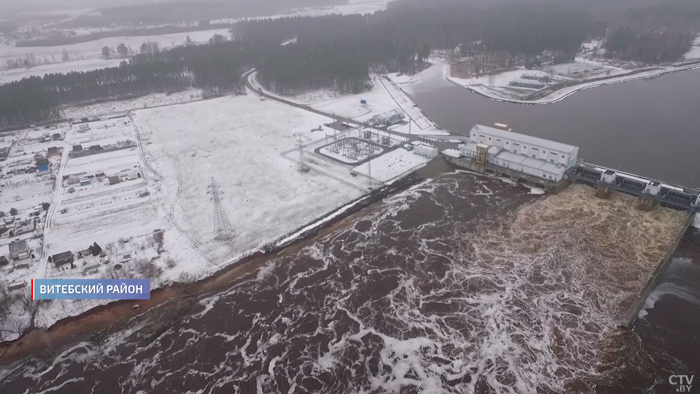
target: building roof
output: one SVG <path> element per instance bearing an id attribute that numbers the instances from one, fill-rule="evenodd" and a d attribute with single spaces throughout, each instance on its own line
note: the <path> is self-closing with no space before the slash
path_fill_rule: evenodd
<path id="1" fill-rule="evenodd" d="M 19 252 L 29 250 L 28 245 L 26 240 L 17 240 L 19 241 L 14 241 L 10 243 L 9 248 L 10 252 Z"/>
<path id="2" fill-rule="evenodd" d="M 67 260 L 73 258 L 74 254 L 70 251 L 66 251 L 52 256 L 53 262 Z"/>
<path id="3" fill-rule="evenodd" d="M 556 174 L 561 174 L 563 173 L 568 169 L 564 166 L 558 166 L 552 163 L 544 163 L 540 168 L 540 170 L 547 171 L 545 172 Z"/>
<path id="4" fill-rule="evenodd" d="M 519 164 L 523 162 L 523 161 L 528 158 L 526 156 L 513 153 L 506 151 L 504 151 L 498 155 L 497 158 L 501 160 L 505 160 L 510 162 L 513 163 Z"/>
<path id="5" fill-rule="evenodd" d="M 514 132 L 502 130 L 496 128 L 480 125 L 476 125 L 471 129 L 470 136 L 472 132 L 478 132 L 487 133 L 491 136 L 494 136 L 516 141 L 531 145 L 541 146 L 553 150 L 569 153 L 574 151 L 577 147 L 570 145 L 544 139 Z"/>
<path id="6" fill-rule="evenodd" d="M 530 158 L 526 156 L 505 151 L 504 151 L 496 157 L 497 159 L 524 166 L 532 170 L 538 170 L 554 174 L 561 174 L 566 171 L 566 167 L 562 165 L 558 165 L 544 161 L 540 159 Z"/>

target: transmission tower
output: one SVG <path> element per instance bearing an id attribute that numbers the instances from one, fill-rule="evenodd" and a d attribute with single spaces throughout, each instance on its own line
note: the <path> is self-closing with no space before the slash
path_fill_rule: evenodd
<path id="1" fill-rule="evenodd" d="M 235 235 L 235 233 L 226 213 L 221 204 L 220 191 L 213 177 L 212 177 L 210 186 L 215 209 L 215 230 L 216 234 L 214 239 L 218 241 L 224 241 L 232 239 Z"/>
<path id="2" fill-rule="evenodd" d="M 301 133 L 298 133 L 297 136 L 298 137 L 297 142 L 297 146 L 299 151 L 299 155 L 298 170 L 301 172 L 306 172 L 310 171 L 308 166 L 305 162 L 303 144 L 302 137 Z"/>

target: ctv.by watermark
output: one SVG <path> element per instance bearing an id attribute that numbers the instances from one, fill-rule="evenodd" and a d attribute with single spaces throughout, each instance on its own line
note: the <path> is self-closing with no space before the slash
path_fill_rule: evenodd
<path id="1" fill-rule="evenodd" d="M 692 387 L 693 382 L 694 378 L 694 375 L 672 375 L 668 377 L 668 382 L 675 388 L 675 392 L 682 393 L 689 393 Z"/>

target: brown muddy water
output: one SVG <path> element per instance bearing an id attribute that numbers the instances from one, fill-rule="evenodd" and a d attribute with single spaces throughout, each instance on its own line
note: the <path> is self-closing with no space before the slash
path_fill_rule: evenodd
<path id="1" fill-rule="evenodd" d="M 120 332 L 69 345 L 47 354 L 0 367 L 0 393 L 523 393 L 638 392 L 660 386 L 654 382 L 666 371 L 655 354 L 646 351 L 636 332 L 617 329 L 626 310 L 683 222 L 683 213 L 659 208 L 647 213 L 634 209 L 635 199 L 617 194 L 610 200 L 595 199 L 593 189 L 574 185 L 557 196 L 530 195 L 528 189 L 496 179 L 460 172 L 446 173 L 384 200 L 294 253 L 277 258 L 247 279 L 227 289 L 193 299 L 166 313 L 157 311 L 137 320 Z M 658 307 L 645 310 L 651 316 Z"/>

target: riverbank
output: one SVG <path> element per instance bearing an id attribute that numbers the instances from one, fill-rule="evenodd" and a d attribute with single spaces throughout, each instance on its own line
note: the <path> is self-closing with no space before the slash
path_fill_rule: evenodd
<path id="1" fill-rule="evenodd" d="M 247 278 L 272 259 L 296 252 L 327 234 L 343 226 L 357 214 L 382 201 L 385 197 L 403 191 L 417 183 L 452 168 L 439 158 L 420 169 L 390 184 L 375 190 L 331 212 L 324 216 L 289 233 L 270 243 L 259 251 L 223 268 L 211 276 L 192 283 L 177 283 L 152 291 L 150 300 L 130 301 L 117 301 L 91 309 L 79 315 L 63 318 L 48 328 L 36 328 L 24 333 L 16 340 L 0 343 L 0 364 L 9 362 L 56 348 L 72 341 L 88 339 L 95 335 L 99 336 L 122 329 L 134 318 L 145 317 L 147 313 L 169 305 L 174 305 L 191 298 L 229 287 Z"/>
<path id="2" fill-rule="evenodd" d="M 452 84 L 466 88 L 472 92 L 497 101 L 534 105 L 549 104 L 559 102 L 572 95 L 583 90 L 627 81 L 656 78 L 667 74 L 696 69 L 700 69 L 700 60 L 692 60 L 667 66 L 649 67 L 633 70 L 625 73 L 591 78 L 578 81 L 569 80 L 557 85 L 553 85 L 536 92 L 531 93 L 528 99 L 522 99 L 514 93 L 510 94 L 485 85 L 481 82 L 475 83 L 474 79 L 464 79 L 451 76 L 450 66 L 447 62 L 442 63 L 444 78 Z"/>

